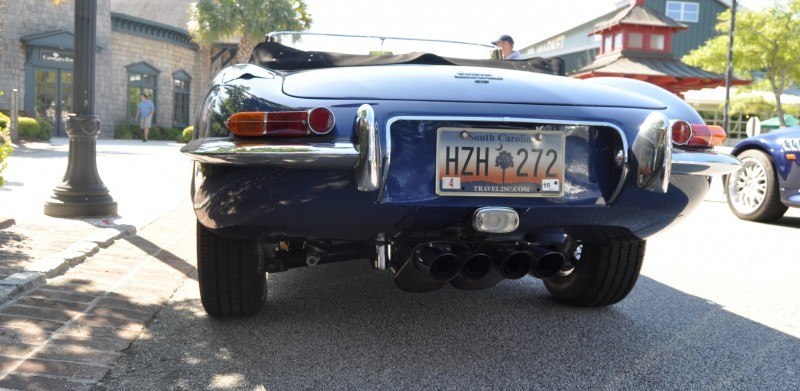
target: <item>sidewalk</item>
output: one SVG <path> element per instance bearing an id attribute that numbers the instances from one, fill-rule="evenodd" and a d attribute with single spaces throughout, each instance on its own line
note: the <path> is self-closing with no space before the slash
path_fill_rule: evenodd
<path id="1" fill-rule="evenodd" d="M 194 260 L 194 216 L 187 196 L 185 201 L 135 234 L 122 237 L 112 247 L 101 250 L 81 264 L 68 270 L 62 275 L 48 280 L 46 285 L 37 287 L 0 305 L 0 389 L 41 390 L 96 390 L 101 381 L 134 340 L 151 338 L 147 328 L 152 326 L 152 319 L 177 289 L 188 279 L 196 279 Z"/>
<path id="2" fill-rule="evenodd" d="M 175 208 L 188 195 L 188 185 L 191 174 L 191 163 L 179 153 L 180 144 L 156 141 L 144 144 L 135 140 L 97 140 L 97 163 L 100 176 L 118 205 L 119 216 L 68 219 L 48 217 L 43 214 L 44 203 L 63 176 L 67 165 L 68 139 L 54 139 L 49 143 L 30 143 L 16 146 L 5 173 L 6 185 L 0 188 L 0 305 L 22 293 L 45 283 L 47 279 L 55 277 L 123 237 L 134 233 Z"/>

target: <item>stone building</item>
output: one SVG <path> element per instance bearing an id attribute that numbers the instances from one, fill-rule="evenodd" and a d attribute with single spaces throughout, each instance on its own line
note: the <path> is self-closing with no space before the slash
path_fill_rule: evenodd
<path id="1" fill-rule="evenodd" d="M 191 0 L 98 0 L 95 111 L 100 118 L 103 138 L 113 138 L 115 126 L 134 117 L 140 92 L 148 92 L 156 106 L 155 126 L 181 128 L 191 124 L 203 87 L 210 77 L 209 51 L 201 49 L 191 38 L 187 30 Z M 10 90 L 19 89 L 20 110 L 30 117 L 42 117 L 53 123 L 53 136 L 65 137 L 65 121 L 72 108 L 74 1 L 67 0 L 56 3 L 51 0 L 0 0 L 0 89 L 6 93 L 0 97 L 0 111 L 8 112 L 10 105 Z"/>

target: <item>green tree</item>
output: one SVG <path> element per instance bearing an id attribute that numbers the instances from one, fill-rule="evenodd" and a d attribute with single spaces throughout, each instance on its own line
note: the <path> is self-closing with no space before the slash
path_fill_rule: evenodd
<path id="1" fill-rule="evenodd" d="M 236 62 L 247 62 L 254 47 L 261 42 L 266 34 L 272 31 L 295 30 L 307 30 L 312 22 L 303 0 L 199 0 L 191 9 L 191 18 L 193 25 L 192 31 L 198 41 L 206 45 L 225 38 L 240 37 Z"/>
<path id="2" fill-rule="evenodd" d="M 782 126 L 786 126 L 783 118 L 784 110 L 779 96 L 795 81 L 800 80 L 800 30 L 800 0 L 791 0 L 787 2 L 778 2 L 775 7 L 759 11 L 737 11 L 734 41 L 733 68 L 738 77 L 748 78 L 750 71 L 764 71 L 764 77 L 776 99 L 776 110 Z M 715 29 L 722 34 L 711 39 L 702 46 L 683 57 L 684 62 L 713 72 L 724 73 L 727 68 L 728 36 L 730 29 L 731 12 L 728 10 L 720 14 Z"/>

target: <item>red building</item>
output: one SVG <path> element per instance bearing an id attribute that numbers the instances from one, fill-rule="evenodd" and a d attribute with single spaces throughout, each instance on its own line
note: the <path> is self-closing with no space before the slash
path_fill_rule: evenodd
<path id="1" fill-rule="evenodd" d="M 644 0 L 632 0 L 630 5 L 608 21 L 598 24 L 590 35 L 601 35 L 600 52 L 593 62 L 577 71 L 572 77 L 585 78 L 607 76 L 633 78 L 653 83 L 678 95 L 686 91 L 725 85 L 725 79 L 723 75 L 707 72 L 695 67 L 689 66 L 674 58 L 671 49 L 672 34 L 680 30 L 684 30 L 688 27 L 647 6 Z M 748 84 L 748 81 L 735 79 L 732 84 L 737 85 Z"/>

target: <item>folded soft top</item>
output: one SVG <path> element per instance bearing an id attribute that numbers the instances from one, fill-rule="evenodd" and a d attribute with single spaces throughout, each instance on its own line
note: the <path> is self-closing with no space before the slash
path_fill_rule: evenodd
<path id="1" fill-rule="evenodd" d="M 477 60 L 442 57 L 428 53 L 412 53 L 396 55 L 358 55 L 330 52 L 304 51 L 289 47 L 276 42 L 262 42 L 255 47 L 250 59 L 250 63 L 277 70 L 288 71 L 323 68 L 401 64 L 448 65 L 487 67 L 518 70 L 559 75 L 565 75 L 565 68 L 564 61 L 559 58 L 546 59 L 539 57 L 523 60 Z"/>

